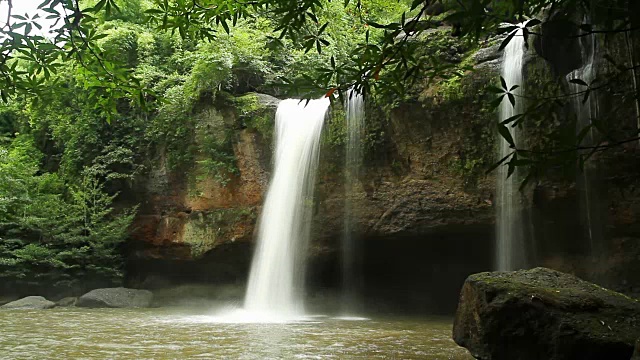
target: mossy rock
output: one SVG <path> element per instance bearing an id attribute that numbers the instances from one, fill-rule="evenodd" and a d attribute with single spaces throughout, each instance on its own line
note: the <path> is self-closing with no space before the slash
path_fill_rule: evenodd
<path id="1" fill-rule="evenodd" d="M 633 354 L 635 341 L 640 335 L 640 302 L 623 295 L 582 280 L 575 276 L 544 268 L 511 272 L 496 272 L 471 275 L 465 282 L 461 294 L 453 330 L 453 339 L 460 345 L 467 348 L 475 358 L 498 360 L 502 359 L 517 360 L 541 359 L 556 360 L 585 359 L 629 359 Z"/>
<path id="2" fill-rule="evenodd" d="M 274 120 L 276 110 L 280 100 L 267 94 L 255 93 L 249 93 L 244 95 L 233 98 L 232 103 L 236 111 L 238 117 L 242 123 L 242 127 L 246 127 L 256 131 L 269 140 L 270 140 L 273 134 Z"/>

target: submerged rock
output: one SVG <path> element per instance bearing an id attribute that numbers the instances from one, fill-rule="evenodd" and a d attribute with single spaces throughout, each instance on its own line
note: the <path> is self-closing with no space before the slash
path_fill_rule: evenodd
<path id="1" fill-rule="evenodd" d="M 149 307 L 153 299 L 153 293 L 147 290 L 130 289 L 121 287 L 119 288 L 106 288 L 93 290 L 81 296 L 75 305 L 79 307 L 96 308 L 114 308 Z"/>
<path id="2" fill-rule="evenodd" d="M 582 280 L 574 276 L 545 268 L 537 268 L 525 271 L 482 273 L 469 276 L 465 282 L 461 293 L 453 330 L 453 338 L 456 343 L 467 348 L 477 359 L 510 360 L 546 359 L 550 360 L 593 359 L 628 360 L 634 351 L 634 345 L 640 334 L 640 302 L 615 292 Z"/>
<path id="3" fill-rule="evenodd" d="M 61 307 L 71 307 L 75 306 L 78 300 L 78 297 L 66 297 L 57 301 L 56 304 Z"/>
<path id="4" fill-rule="evenodd" d="M 49 309 L 55 307 L 56 303 L 52 302 L 41 296 L 30 296 L 5 304 L 0 308 L 7 309 Z"/>

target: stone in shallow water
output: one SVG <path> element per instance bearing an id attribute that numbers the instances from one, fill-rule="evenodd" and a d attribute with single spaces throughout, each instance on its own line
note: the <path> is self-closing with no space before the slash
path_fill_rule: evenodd
<path id="1" fill-rule="evenodd" d="M 0 308 L 7 309 L 49 309 L 55 307 L 56 305 L 54 302 L 50 301 L 45 298 L 41 296 L 30 296 L 5 304 Z"/>
<path id="2" fill-rule="evenodd" d="M 121 287 L 119 288 L 106 288 L 93 290 L 81 296 L 76 304 L 77 307 L 98 308 L 114 308 L 149 307 L 153 299 L 153 293 L 147 290 L 130 289 Z"/>
<path id="3" fill-rule="evenodd" d="M 468 349 L 475 358 L 498 360 L 504 359 L 515 360 L 543 359 L 554 360 L 593 359 L 628 360 L 632 356 L 635 341 L 640 335 L 640 302 L 623 295 L 582 280 L 574 276 L 545 268 L 538 268 L 526 271 L 481 273 L 469 276 L 465 282 L 461 293 L 453 330 L 453 337 L 456 343 Z"/>

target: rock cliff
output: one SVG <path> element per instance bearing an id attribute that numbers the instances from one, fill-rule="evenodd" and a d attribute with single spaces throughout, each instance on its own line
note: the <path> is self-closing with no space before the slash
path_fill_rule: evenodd
<path id="1" fill-rule="evenodd" d="M 351 197 L 354 204 L 356 236 L 361 242 L 365 272 L 370 272 L 371 289 L 395 286 L 397 297 L 431 307 L 432 286 L 443 286 L 448 296 L 445 302 L 432 301 L 451 311 L 459 285 L 468 274 L 492 269 L 494 208 L 493 200 L 495 179 L 484 172 L 495 160 L 495 114 L 487 105 L 492 96 L 486 89 L 495 82 L 499 67 L 498 40 L 486 41 L 482 49 L 470 49 L 447 43 L 446 57 L 467 75 L 461 78 L 420 85 L 411 90 L 409 98 L 392 105 L 368 104 L 364 170 Z M 194 168 L 176 171 L 168 166 L 166 149 L 157 149 L 150 161 L 150 172 L 138 181 L 137 198 L 141 205 L 128 250 L 130 282 L 147 287 L 161 286 L 174 281 L 245 282 L 250 259 L 253 235 L 270 174 L 273 142 L 273 117 L 278 100 L 265 94 L 248 94 L 234 98 L 214 99 L 200 107 L 198 115 L 202 120 L 195 139 L 204 139 L 216 129 L 213 123 L 223 123 L 231 132 L 234 171 L 211 174 L 203 169 L 207 155 L 199 152 Z M 536 248 L 536 263 L 576 273 L 626 292 L 640 291 L 637 265 L 640 252 L 640 210 L 635 180 L 626 176 L 630 152 L 612 154 L 613 160 L 600 159 L 608 164 L 600 191 L 608 252 L 597 263 L 581 246 L 585 241 L 576 204 L 579 200 L 574 177 L 543 177 L 525 191 L 531 203 L 530 217 L 536 230 L 531 236 Z M 338 109 L 333 109 L 324 131 L 314 217 L 311 279 L 320 286 L 335 286 L 339 281 L 339 241 L 343 234 L 344 182 L 344 126 Z M 538 77 L 553 77 L 545 60 L 532 55 L 526 68 L 532 81 L 527 87 L 536 90 Z M 436 36 L 448 36 L 448 29 L 444 28 Z M 417 289 L 409 290 L 417 281 L 424 283 Z"/>

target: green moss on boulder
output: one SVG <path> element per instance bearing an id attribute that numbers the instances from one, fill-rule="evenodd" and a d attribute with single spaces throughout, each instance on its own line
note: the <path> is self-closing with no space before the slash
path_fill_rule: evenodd
<path id="1" fill-rule="evenodd" d="M 518 360 L 538 359 L 559 360 L 582 359 L 628 359 L 632 356 L 635 341 L 640 335 L 640 302 L 623 295 L 582 280 L 574 276 L 545 268 L 537 268 L 524 271 L 483 273 L 472 275 L 466 280 L 462 290 L 454 324 L 453 337 L 456 343 L 468 349 L 475 358 L 497 360 L 501 359 Z"/>

